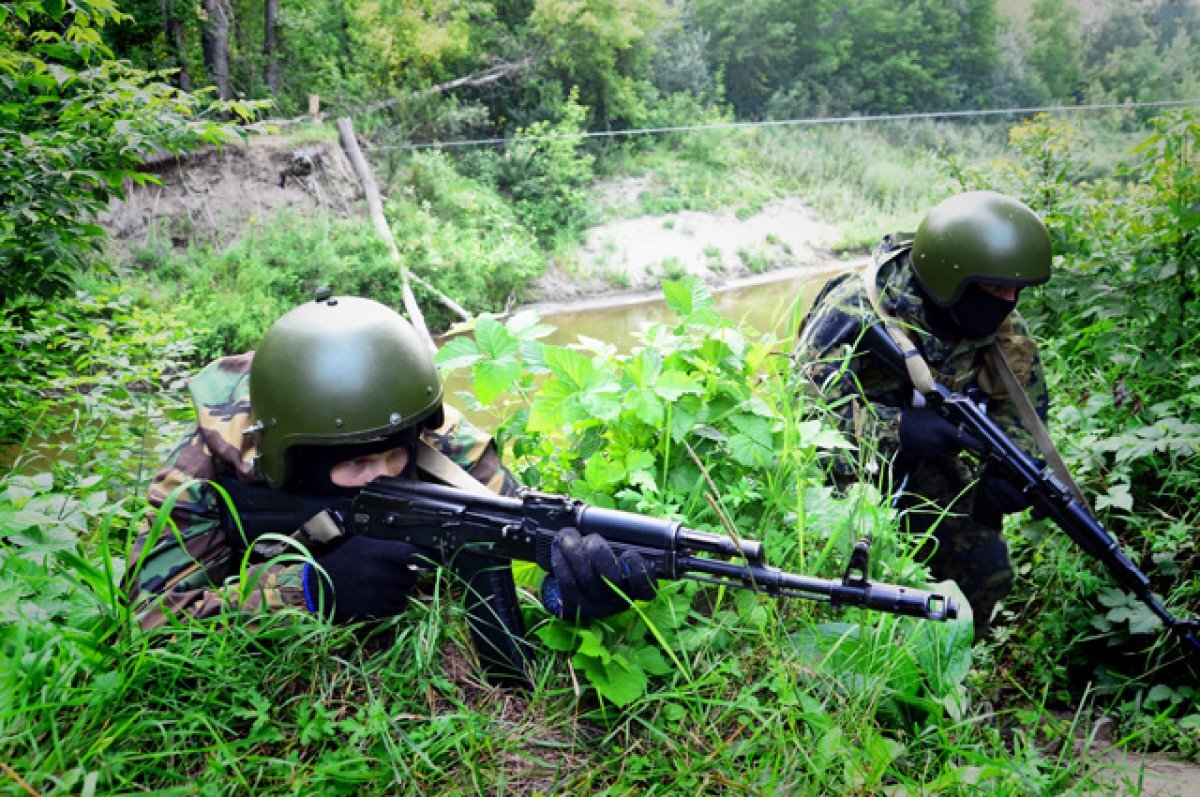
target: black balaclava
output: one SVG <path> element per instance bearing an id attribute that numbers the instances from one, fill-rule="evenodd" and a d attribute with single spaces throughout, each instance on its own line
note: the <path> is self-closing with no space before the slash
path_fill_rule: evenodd
<path id="1" fill-rule="evenodd" d="M 1003 322 L 1016 307 L 1016 300 L 1007 300 L 988 293 L 975 284 L 969 284 L 956 303 L 946 308 L 938 306 L 925 292 L 921 291 L 925 312 L 935 335 L 944 339 L 967 338 L 982 338 L 994 334 Z"/>
<path id="2" fill-rule="evenodd" d="M 367 443 L 352 445 L 322 446 L 307 445 L 294 447 L 287 454 L 291 462 L 291 469 L 285 489 L 293 492 L 317 495 L 353 495 L 362 488 L 346 488 L 334 484 L 331 479 L 331 469 L 340 463 L 402 447 L 408 448 L 409 458 L 400 478 L 412 478 L 415 473 L 417 433 L 416 429 L 408 429 L 387 438 Z"/>

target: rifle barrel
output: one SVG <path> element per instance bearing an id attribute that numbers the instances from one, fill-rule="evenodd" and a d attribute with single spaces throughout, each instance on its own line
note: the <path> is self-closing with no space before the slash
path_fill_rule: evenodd
<path id="1" fill-rule="evenodd" d="M 958 616 L 958 603 L 948 596 L 896 585 L 858 580 L 828 580 L 786 572 L 770 566 L 745 566 L 730 562 L 693 557 L 682 557 L 677 561 L 680 575 L 697 580 L 752 589 L 774 596 L 784 596 L 829 603 L 835 606 L 850 606 L 938 621 L 953 619 Z"/>

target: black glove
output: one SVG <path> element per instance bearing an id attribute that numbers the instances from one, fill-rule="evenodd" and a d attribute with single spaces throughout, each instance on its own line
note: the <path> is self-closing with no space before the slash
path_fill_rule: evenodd
<path id="1" fill-rule="evenodd" d="M 351 535 L 327 553 L 316 558 L 319 569 L 310 563 L 304 566 L 303 581 L 306 603 L 310 612 L 322 611 L 336 622 L 389 617 L 400 613 L 406 608 L 408 593 L 416 583 L 419 567 L 426 560 L 421 550 L 407 543 Z"/>
<path id="2" fill-rule="evenodd" d="M 933 459 L 967 449 L 982 452 L 983 444 L 960 425 L 956 425 L 942 417 L 936 410 L 929 408 L 908 408 L 901 412 L 898 426 L 901 451 L 906 457 L 915 460 Z"/>
<path id="3" fill-rule="evenodd" d="M 1017 513 L 1029 507 L 1031 503 L 1024 493 L 1013 483 L 1002 477 L 985 472 L 978 484 L 976 501 L 984 500 L 1002 515 Z"/>
<path id="4" fill-rule="evenodd" d="M 544 579 L 541 592 L 543 607 L 559 618 L 603 618 L 627 609 L 631 600 L 650 600 L 656 595 L 657 585 L 641 555 L 632 551 L 623 552 L 618 559 L 606 540 L 596 533 L 583 538 L 575 529 L 567 529 L 556 536 L 551 547 L 551 573 Z"/>

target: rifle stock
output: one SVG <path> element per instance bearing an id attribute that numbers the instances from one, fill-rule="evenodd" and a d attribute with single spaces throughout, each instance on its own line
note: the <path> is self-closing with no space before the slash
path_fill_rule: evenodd
<path id="1" fill-rule="evenodd" d="M 1149 578 L 1133 563 L 1084 502 L 1075 497 L 1071 490 L 1047 468 L 1041 465 L 1016 445 L 979 405 L 968 397 L 935 383 L 933 392 L 925 394 L 925 399 L 949 420 L 961 425 L 984 443 L 984 458 L 1006 478 L 1020 489 L 1033 507 L 1050 519 L 1088 555 L 1100 561 L 1116 582 L 1150 609 L 1178 639 L 1186 652 L 1200 662 L 1200 641 L 1195 620 L 1175 618 L 1153 595 Z M 876 322 L 864 328 L 861 340 L 868 352 L 893 373 L 907 380 L 906 356 L 883 327 L 883 322 Z"/>

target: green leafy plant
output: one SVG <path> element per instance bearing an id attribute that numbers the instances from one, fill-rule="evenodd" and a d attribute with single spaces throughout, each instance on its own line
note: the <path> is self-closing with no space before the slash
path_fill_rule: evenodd
<path id="1" fill-rule="evenodd" d="M 495 165 L 494 179 L 499 190 L 511 198 L 520 220 L 543 241 L 551 240 L 562 229 L 581 230 L 590 216 L 585 186 L 592 178 L 595 157 L 583 148 L 583 125 L 588 109 L 578 103 L 578 91 L 573 89 L 564 103 L 559 120 L 537 122 L 516 131 L 517 140 L 508 146 Z"/>
<path id="2" fill-rule="evenodd" d="M 839 435 L 816 421 L 798 421 L 782 374 L 776 374 L 775 341 L 716 315 L 710 290 L 695 276 L 663 284 L 664 298 L 678 320 L 645 328 L 641 344 L 628 354 L 586 338 L 574 347 L 538 343 L 546 329 L 524 314 L 503 325 L 492 319 L 479 319 L 471 336 L 454 337 L 438 355 L 442 368 L 469 370 L 480 403 L 502 407 L 508 419 L 498 433 L 524 482 L 541 489 L 565 492 L 594 504 L 683 518 L 693 527 L 764 537 L 780 564 L 828 570 L 838 565 L 838 545 L 863 530 L 846 521 L 810 528 L 819 515 L 815 501 L 803 521 L 793 512 L 798 482 L 807 491 L 821 472 L 816 460 L 828 448 L 846 445 Z M 696 612 L 708 600 L 692 585 L 663 588 L 657 600 L 604 622 L 581 627 L 549 619 L 537 634 L 551 648 L 567 654 L 603 699 L 621 707 L 645 698 L 653 676 L 690 673 L 682 662 L 699 652 L 720 650 L 731 641 L 729 629 L 741 626 L 766 631 L 771 613 L 753 593 L 733 595 Z M 881 541 L 890 536 L 886 513 L 870 520 Z M 961 676 L 944 675 L 947 663 L 938 662 L 938 676 L 961 682 Z M 825 498 L 855 515 L 853 499 L 841 503 Z M 799 617 L 804 609 L 780 610 L 780 617 Z M 779 385 L 776 393 L 762 390 L 764 381 Z M 962 672 L 961 655 L 953 667 Z"/>
<path id="3" fill-rule="evenodd" d="M 247 120 L 261 103 L 210 103 L 201 96 L 181 92 L 152 75 L 115 59 L 99 37 L 105 22 L 125 19 L 111 0 L 71 3 L 22 0 L 0 7 L 0 71 L 7 76 L 0 83 L 0 203 L 7 209 L 0 217 L 0 293 L 6 301 L 21 293 L 53 294 L 62 292 L 106 237 L 94 218 L 114 198 L 122 197 L 126 180 L 143 183 L 154 179 L 141 170 L 141 157 L 159 150 L 177 152 L 203 144 L 219 144 L 235 138 L 234 127 L 217 117 L 227 111 Z"/>

